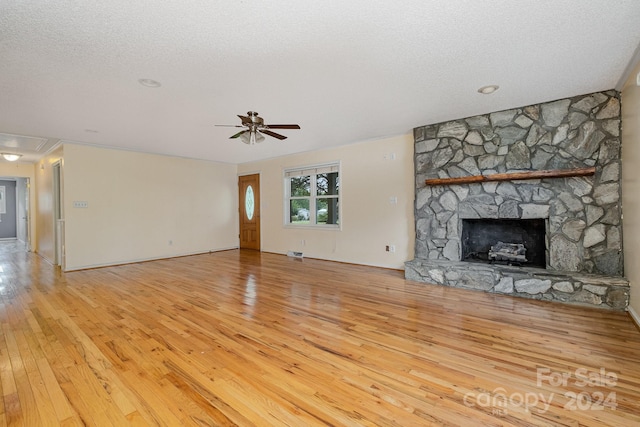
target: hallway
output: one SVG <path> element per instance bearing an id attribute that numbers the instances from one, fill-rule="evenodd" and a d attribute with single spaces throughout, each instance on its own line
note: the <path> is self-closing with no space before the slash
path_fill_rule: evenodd
<path id="1" fill-rule="evenodd" d="M 20 253 L 27 251 L 26 246 L 24 243 L 16 239 L 11 240 L 0 240 L 0 256 L 5 254 Z"/>

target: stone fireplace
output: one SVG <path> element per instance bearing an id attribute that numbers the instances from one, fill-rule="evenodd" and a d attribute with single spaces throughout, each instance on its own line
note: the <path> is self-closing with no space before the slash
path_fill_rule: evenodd
<path id="1" fill-rule="evenodd" d="M 628 282 L 623 278 L 622 229 L 620 198 L 621 167 L 620 158 L 620 101 L 618 91 L 607 91 L 427 126 L 414 129 L 416 189 L 415 206 L 416 234 L 415 259 L 406 263 L 405 274 L 408 279 L 534 298 L 625 309 L 628 301 Z M 460 184 L 429 184 L 451 178 L 484 177 L 534 171 L 569 171 L 593 168 L 593 175 L 475 182 Z M 527 262 L 477 263 L 486 260 L 488 249 L 495 242 L 525 245 Z"/>

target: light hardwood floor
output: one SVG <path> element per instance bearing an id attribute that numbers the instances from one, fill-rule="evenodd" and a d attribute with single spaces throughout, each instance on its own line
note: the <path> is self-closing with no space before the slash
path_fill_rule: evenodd
<path id="1" fill-rule="evenodd" d="M 635 426 L 640 424 L 640 333 L 627 314 L 494 295 L 404 281 L 403 272 L 253 252 L 231 251 L 63 274 L 31 253 L 8 253 L 0 256 L 0 370 L 1 378 L 0 425 L 44 426 L 48 425 L 285 426 L 413 426 L 436 425 L 463 426 L 539 425 L 544 426 Z"/>

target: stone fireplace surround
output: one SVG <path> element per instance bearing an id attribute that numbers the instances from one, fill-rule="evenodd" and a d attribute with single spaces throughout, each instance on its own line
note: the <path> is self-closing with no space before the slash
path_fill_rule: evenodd
<path id="1" fill-rule="evenodd" d="M 405 263 L 406 279 L 538 299 L 551 300 L 624 310 L 628 305 L 629 285 L 623 277 L 622 230 L 620 195 L 621 172 L 620 151 L 620 97 L 617 91 L 606 91 L 426 126 L 414 129 L 416 190 L 415 203 L 416 237 L 415 259 Z M 475 218 L 500 219 L 544 219 L 546 224 L 546 269 L 482 264 L 461 261 L 461 220 Z M 582 168 L 596 167 L 595 176 L 477 183 L 456 185 L 425 185 L 425 180 L 431 178 L 448 178 L 499 173 Z"/>

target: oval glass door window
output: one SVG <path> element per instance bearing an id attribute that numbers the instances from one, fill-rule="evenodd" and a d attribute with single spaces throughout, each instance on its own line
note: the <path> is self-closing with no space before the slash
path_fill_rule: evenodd
<path id="1" fill-rule="evenodd" d="M 254 203 L 254 194 L 253 189 L 251 185 L 249 185 L 246 190 L 245 197 L 245 210 L 248 220 L 252 220 L 254 213 L 255 204 Z"/>

